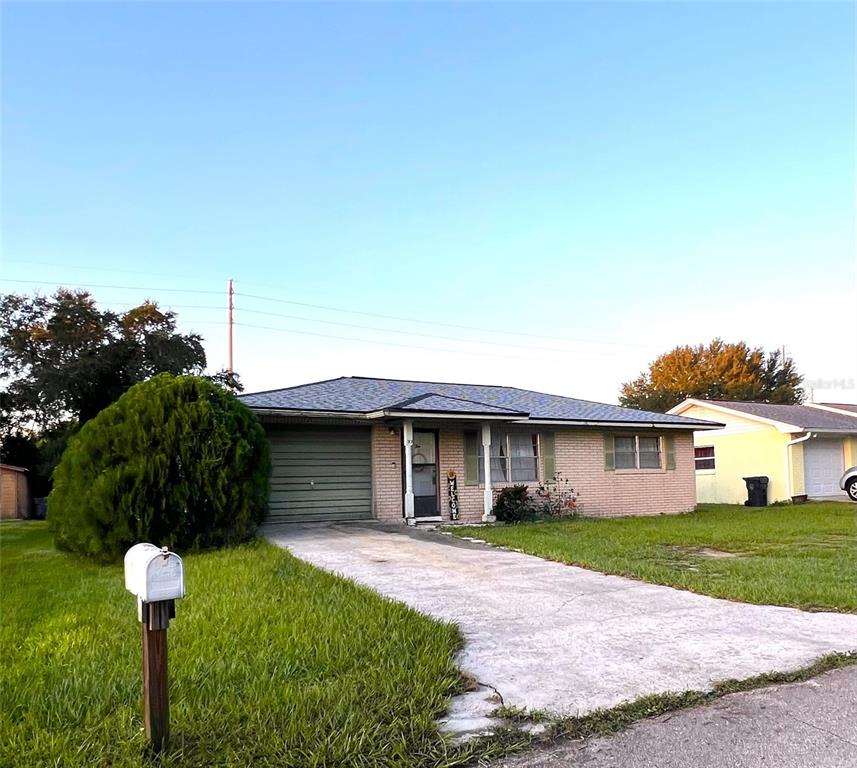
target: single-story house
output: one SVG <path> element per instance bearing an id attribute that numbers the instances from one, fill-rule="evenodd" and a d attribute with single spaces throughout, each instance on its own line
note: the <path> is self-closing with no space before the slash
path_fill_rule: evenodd
<path id="1" fill-rule="evenodd" d="M 28 483 L 28 470 L 22 467 L 5 464 L 0 464 L 0 519 L 28 518 L 30 510 L 30 499 Z"/>
<path id="2" fill-rule="evenodd" d="M 291 522 L 373 519 L 390 522 L 491 521 L 494 490 L 514 484 L 526 484 L 532 488 L 559 473 L 575 487 L 586 515 L 636 515 L 687 512 L 696 504 L 693 447 L 693 431 L 719 427 L 719 423 L 669 414 L 654 413 L 509 387 L 345 377 L 292 387 L 239 396 L 258 415 L 270 438 L 272 461 L 270 521 Z"/>
<path id="3" fill-rule="evenodd" d="M 670 414 L 702 419 L 717 419 L 725 424 L 721 429 L 696 433 L 694 438 L 696 470 L 697 497 L 700 503 L 741 503 L 748 498 L 744 476 L 765 476 L 769 477 L 768 502 L 810 498 L 847 500 L 847 496 L 839 487 L 839 481 L 845 469 L 857 464 L 857 406 L 848 404 L 820 404 L 792 405 L 688 399 L 670 410 Z"/>

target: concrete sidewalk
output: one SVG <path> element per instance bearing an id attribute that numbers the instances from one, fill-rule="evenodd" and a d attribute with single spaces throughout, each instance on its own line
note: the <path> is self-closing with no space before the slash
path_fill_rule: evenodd
<path id="1" fill-rule="evenodd" d="M 494 768 L 648 768 L 855 768 L 857 764 L 857 666 L 830 672 L 806 682 L 729 695 L 709 705 L 640 722 L 616 736 L 573 742 L 559 742 L 544 749 L 530 751 L 495 764 Z"/>
<path id="2" fill-rule="evenodd" d="M 498 692 L 506 704 L 571 716 L 613 706 L 646 694 L 711 688 L 714 682 L 728 678 L 742 679 L 770 671 L 786 671 L 805 666 L 827 652 L 857 649 L 857 615 L 804 612 L 788 608 L 736 603 L 582 569 L 401 526 L 342 524 L 326 526 L 282 526 L 266 531 L 271 540 L 317 566 L 342 574 L 430 615 L 458 623 L 466 642 L 458 660 L 462 669 Z M 483 693 L 454 699 L 450 713 L 452 730 L 478 729 L 488 723 L 478 721 L 499 702 Z"/>

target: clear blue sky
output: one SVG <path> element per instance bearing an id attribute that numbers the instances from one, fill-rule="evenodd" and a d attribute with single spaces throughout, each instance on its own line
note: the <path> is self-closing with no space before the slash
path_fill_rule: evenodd
<path id="1" fill-rule="evenodd" d="M 223 315 L 221 294 L 182 294 L 161 288 L 222 291 L 229 276 L 241 293 L 532 335 L 511 336 L 347 314 L 237 297 L 238 322 L 386 342 L 380 344 L 238 327 L 236 366 L 252 390 L 350 373 L 506 383 L 609 401 L 658 351 L 720 335 L 770 347 L 786 344 L 808 378 L 857 378 L 855 255 L 855 17 L 852 3 L 686 4 L 383 4 L 187 3 L 3 4 L 3 279 L 138 286 L 140 290 L 92 289 L 106 305 L 156 297 L 205 335 L 212 367 L 224 364 Z M 33 285 L 1 283 L 2 290 L 34 290 Z M 312 321 L 249 312 L 292 314 Z"/>

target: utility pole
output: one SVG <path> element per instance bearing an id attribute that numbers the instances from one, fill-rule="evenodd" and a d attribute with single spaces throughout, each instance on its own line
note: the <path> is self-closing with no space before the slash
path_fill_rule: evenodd
<path id="1" fill-rule="evenodd" d="M 234 373 L 233 362 L 233 322 L 234 308 L 233 299 L 234 293 L 233 284 L 233 280 L 231 277 L 228 281 L 228 368 L 228 372 Z"/>

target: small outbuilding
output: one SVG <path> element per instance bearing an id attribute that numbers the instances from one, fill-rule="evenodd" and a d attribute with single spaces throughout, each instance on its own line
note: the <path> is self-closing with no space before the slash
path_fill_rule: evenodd
<path id="1" fill-rule="evenodd" d="M 31 502 L 30 498 L 27 469 L 22 467 L 4 464 L 0 464 L 0 519 L 6 519 L 25 518 L 29 516 Z"/>

